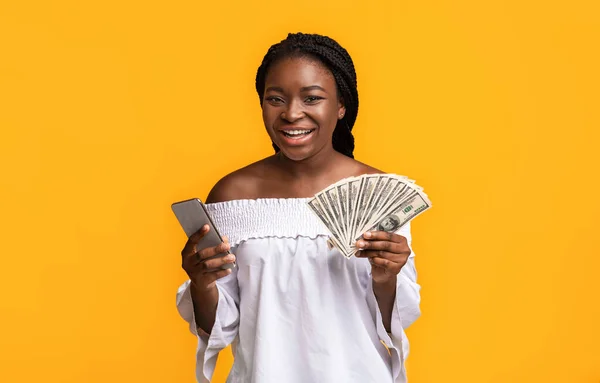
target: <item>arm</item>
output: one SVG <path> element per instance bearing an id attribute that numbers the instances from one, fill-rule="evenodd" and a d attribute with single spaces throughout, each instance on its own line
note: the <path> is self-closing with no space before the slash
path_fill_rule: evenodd
<path id="1" fill-rule="evenodd" d="M 219 295 L 217 288 L 217 280 L 229 275 L 232 271 L 231 269 L 221 269 L 221 266 L 235 262 L 235 257 L 232 253 L 222 257 L 213 258 L 214 256 L 224 253 L 230 249 L 230 244 L 226 241 L 214 247 L 203 249 L 197 249 L 198 242 L 209 232 L 209 225 L 205 225 L 200 230 L 192 235 L 189 239 L 181 253 L 182 257 L 182 266 L 190 278 L 189 294 L 191 298 L 195 320 L 195 324 L 207 333 L 209 333 L 214 324 Z"/>
<path id="2" fill-rule="evenodd" d="M 213 307 L 214 311 L 209 313 L 213 324 L 204 324 L 196 318 L 212 310 L 205 310 L 203 301 L 195 302 L 192 291 L 192 282 L 188 279 L 179 289 L 177 295 L 177 308 L 180 315 L 189 325 L 189 329 L 197 338 L 198 344 L 196 354 L 196 377 L 198 382 L 205 383 L 210 382 L 215 369 L 219 352 L 233 342 L 237 336 L 239 323 L 239 294 L 237 280 L 237 267 L 232 273 L 216 281 L 216 302 Z"/>
<path id="3" fill-rule="evenodd" d="M 206 333 L 210 334 L 214 325 L 216 315 L 219 296 L 218 290 L 215 285 L 213 288 L 206 290 L 200 288 L 191 280 L 190 287 L 190 293 L 193 305 L 195 320 L 195 324 Z"/>
<path id="4" fill-rule="evenodd" d="M 411 237 L 409 224 L 406 224 L 398 233 L 391 236 L 380 232 L 364 241 L 369 243 L 362 248 L 369 249 L 356 256 L 369 257 L 370 262 L 368 271 L 372 280 L 368 285 L 367 296 L 367 302 L 377 329 L 377 334 L 386 346 L 392 358 L 392 371 L 395 383 L 406 383 L 405 361 L 409 352 L 408 340 L 404 331 L 420 316 L 420 287 L 415 280 L 417 276 L 414 261 L 414 253 L 410 250 Z M 377 248 L 380 246 L 389 248 L 391 252 Z M 383 235 L 383 239 L 378 237 Z M 383 242 L 392 242 L 387 244 Z"/>
<path id="5" fill-rule="evenodd" d="M 414 254 L 411 249 L 411 243 L 410 224 L 406 224 L 397 234 L 381 232 L 375 232 L 370 236 L 365 233 L 365 239 L 356 245 L 364 249 L 359 256 L 368 257 L 371 265 L 372 287 L 381 314 L 384 327 L 388 332 L 392 332 L 392 325 L 395 304 L 398 310 L 397 315 L 401 318 L 399 323 L 404 330 L 411 325 L 420 315 L 420 286 L 416 283 L 417 275 L 414 260 Z"/>
<path id="6" fill-rule="evenodd" d="M 396 295 L 396 290 L 397 278 L 395 276 L 384 282 L 377 282 L 373 281 L 373 291 L 378 304 L 378 306 L 382 316 L 383 325 L 387 332 L 391 332 L 392 312 Z"/>
<path id="7" fill-rule="evenodd" d="M 210 334 L 215 322 L 219 300 L 219 290 L 217 286 L 217 280 L 230 274 L 230 270 L 219 270 L 220 266 L 226 263 L 231 263 L 235 261 L 235 256 L 231 254 L 218 260 L 212 260 L 205 262 L 199 262 L 199 259 L 194 259 L 195 253 L 199 250 L 195 247 L 199 240 L 207 231 L 207 227 L 203 227 L 200 231 L 192 236 L 182 252 L 183 262 L 183 267 L 190 278 L 189 293 L 193 308 L 194 320 L 195 325 L 206 334 Z M 213 203 L 236 198 L 233 194 L 239 189 L 236 185 L 236 175 L 228 175 L 220 180 L 212 189 L 206 199 L 206 203 Z M 207 249 L 198 252 L 198 257 L 202 259 L 213 256 L 229 249 L 228 239 L 224 237 L 226 243 L 213 250 Z"/>
<path id="8" fill-rule="evenodd" d="M 239 295 L 237 281 L 237 268 L 224 270 L 219 267 L 226 263 L 234 262 L 235 258 L 233 254 L 223 257 L 208 259 L 229 249 L 229 244 L 225 242 L 215 247 L 197 251 L 196 246 L 199 240 L 208 231 L 208 224 L 203 229 L 191 236 L 182 253 L 182 266 L 190 278 L 179 289 L 177 295 L 177 307 L 182 318 L 188 322 L 190 330 L 198 339 L 196 372 L 197 382 L 208 383 L 212 377 L 216 364 L 218 353 L 233 341 L 237 335 L 239 320 Z"/>

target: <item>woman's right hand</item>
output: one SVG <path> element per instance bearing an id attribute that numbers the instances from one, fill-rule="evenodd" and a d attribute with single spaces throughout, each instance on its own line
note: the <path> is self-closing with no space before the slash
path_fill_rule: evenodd
<path id="1" fill-rule="evenodd" d="M 228 275 L 233 271 L 230 269 L 221 269 L 224 264 L 234 263 L 236 258 L 234 254 L 228 254 L 224 256 L 211 259 L 206 259 L 225 252 L 229 250 L 230 246 L 226 237 L 223 238 L 224 242 L 216 246 L 203 249 L 197 249 L 197 243 L 209 232 L 209 225 L 205 225 L 190 237 L 181 253 L 182 257 L 182 267 L 186 272 L 195 288 L 200 291 L 207 291 L 216 288 L 216 280 Z"/>

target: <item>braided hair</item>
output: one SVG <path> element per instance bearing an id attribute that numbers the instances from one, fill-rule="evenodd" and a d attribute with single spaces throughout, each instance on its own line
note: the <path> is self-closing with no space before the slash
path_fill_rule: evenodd
<path id="1" fill-rule="evenodd" d="M 267 72 L 274 63 L 284 58 L 295 58 L 308 57 L 320 61 L 332 74 L 336 83 L 338 95 L 343 101 L 346 111 L 343 118 L 338 120 L 333 133 L 332 143 L 335 150 L 353 159 L 354 138 L 351 132 L 357 116 L 359 103 L 358 101 L 357 80 L 353 62 L 348 52 L 335 41 L 329 37 L 316 34 L 289 33 L 286 39 L 270 47 L 257 71 L 256 80 L 256 89 L 262 107 Z M 277 153 L 280 149 L 273 143 L 274 148 Z"/>

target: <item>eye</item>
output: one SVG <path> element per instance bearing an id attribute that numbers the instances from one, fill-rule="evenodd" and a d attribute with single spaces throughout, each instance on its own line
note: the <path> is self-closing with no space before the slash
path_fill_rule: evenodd
<path id="1" fill-rule="evenodd" d="M 275 96 L 267 96 L 265 100 L 270 103 L 273 104 L 278 105 L 276 104 L 281 104 L 285 101 L 279 97 Z"/>
<path id="2" fill-rule="evenodd" d="M 310 104 L 315 103 L 319 101 L 324 99 L 323 97 L 317 96 L 308 96 L 307 98 L 306 96 L 305 102 L 309 103 Z"/>

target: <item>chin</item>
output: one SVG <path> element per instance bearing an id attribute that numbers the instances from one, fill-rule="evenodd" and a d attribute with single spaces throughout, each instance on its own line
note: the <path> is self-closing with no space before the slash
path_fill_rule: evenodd
<path id="1" fill-rule="evenodd" d="M 308 158 L 312 155 L 311 151 L 303 148 L 297 148 L 291 149 L 287 148 L 283 148 L 279 145 L 280 151 L 280 153 L 290 160 L 299 162 Z"/>

